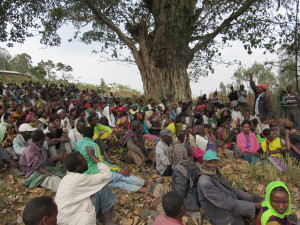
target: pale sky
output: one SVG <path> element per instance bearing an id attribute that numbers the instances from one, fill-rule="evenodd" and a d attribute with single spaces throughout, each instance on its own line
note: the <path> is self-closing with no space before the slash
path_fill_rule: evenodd
<path id="1" fill-rule="evenodd" d="M 99 50 L 101 45 L 96 43 L 91 45 L 87 45 L 78 41 L 70 42 L 67 41 L 71 36 L 73 34 L 66 30 L 61 31 L 62 43 L 59 47 L 47 47 L 39 43 L 39 37 L 27 38 L 24 44 L 15 43 L 13 48 L 7 48 L 6 44 L 7 43 L 0 43 L 0 47 L 8 49 L 11 55 L 26 53 L 32 57 L 33 65 L 37 64 L 40 61 L 49 59 L 56 63 L 59 62 L 72 66 L 73 70 L 73 75 L 77 77 L 81 77 L 80 81 L 93 84 L 100 84 L 100 79 L 103 78 L 106 83 L 110 83 L 114 82 L 129 86 L 140 91 L 143 91 L 142 81 L 137 66 L 124 63 L 114 62 L 100 62 L 99 58 L 99 54 L 92 53 L 93 50 Z M 218 88 L 221 81 L 225 84 L 232 83 L 231 78 L 238 65 L 227 67 L 224 65 L 214 65 L 215 72 L 207 77 L 201 77 L 197 83 L 191 83 L 192 94 L 195 98 L 202 92 L 208 94 Z M 244 49 L 242 44 L 238 42 L 234 42 L 232 47 L 227 47 L 221 51 L 222 57 L 228 61 L 237 59 L 241 61 L 243 65 L 250 66 L 256 61 L 259 62 L 263 62 L 267 60 L 274 60 L 278 57 L 274 54 L 269 54 L 263 55 L 263 50 L 253 50 L 253 52 L 250 56 Z"/>

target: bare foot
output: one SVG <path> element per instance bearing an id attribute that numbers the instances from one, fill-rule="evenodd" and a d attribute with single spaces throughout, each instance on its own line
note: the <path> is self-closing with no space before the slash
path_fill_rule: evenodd
<path id="1" fill-rule="evenodd" d="M 139 189 L 138 192 L 143 193 L 149 192 L 150 191 L 150 187 L 143 187 Z"/>
<path id="2" fill-rule="evenodd" d="M 144 187 L 146 187 L 151 186 L 153 183 L 154 182 L 146 181 L 145 180 Z"/>

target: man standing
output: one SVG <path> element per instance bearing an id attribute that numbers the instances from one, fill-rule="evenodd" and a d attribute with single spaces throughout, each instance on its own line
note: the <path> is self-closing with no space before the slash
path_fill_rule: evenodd
<path id="1" fill-rule="evenodd" d="M 240 85 L 240 89 L 237 93 L 238 97 L 238 103 L 244 110 L 247 105 L 247 92 L 244 88 L 244 85 Z"/>
<path id="2" fill-rule="evenodd" d="M 230 101 L 230 103 L 234 104 L 232 105 L 235 106 L 238 104 L 238 94 L 236 90 L 235 91 L 232 85 L 230 88 L 230 90 L 231 90 L 228 96 L 228 97 Z"/>
<path id="3" fill-rule="evenodd" d="M 300 128 L 300 124 L 299 119 L 300 119 L 299 108 L 299 103 L 300 101 L 298 93 L 292 90 L 292 85 L 288 85 L 287 88 L 287 94 L 285 98 L 285 103 L 284 103 L 286 111 L 286 114 L 289 120 L 294 124 L 294 128 L 296 128 L 299 132 Z"/>
<path id="4" fill-rule="evenodd" d="M 66 176 L 62 180 L 56 194 L 55 201 L 58 207 L 58 224 L 96 224 L 96 218 L 103 220 L 104 224 L 111 224 L 111 216 L 113 213 L 113 207 L 116 199 L 107 185 L 112 177 L 112 173 L 108 167 L 96 157 L 93 149 L 89 147 L 85 147 L 86 154 L 97 164 L 98 173 L 91 175 L 83 173 L 88 170 L 88 164 L 86 159 L 78 152 L 73 152 L 68 155 L 65 160 L 65 165 L 68 171 Z"/>
<path id="5" fill-rule="evenodd" d="M 250 77 L 250 85 L 255 94 L 255 102 L 254 107 L 255 117 L 257 118 L 259 127 L 261 129 L 261 133 L 264 129 L 269 128 L 269 126 L 270 120 L 272 116 L 273 110 L 271 99 L 269 95 L 267 93 L 267 85 L 263 84 L 255 85 L 254 81 L 252 79 L 253 75 L 249 73 Z"/>

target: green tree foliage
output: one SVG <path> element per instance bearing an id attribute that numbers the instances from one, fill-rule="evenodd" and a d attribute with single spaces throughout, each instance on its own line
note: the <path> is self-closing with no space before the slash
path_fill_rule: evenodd
<path id="1" fill-rule="evenodd" d="M 207 74 L 206 70 L 213 70 L 211 63 L 215 56 L 219 56 L 219 49 L 231 41 L 241 40 L 246 51 L 250 54 L 252 48 L 262 47 L 272 52 L 277 44 L 291 43 L 293 39 L 293 25 L 289 21 L 295 21 L 295 2 L 290 0 L 283 1 L 273 0 L 223 0 L 219 1 L 211 0 L 135 0 L 77 0 L 71 1 L 65 0 L 61 1 L 51 0 L 1 0 L 0 5 L 2 12 L 0 18 L 0 41 L 17 42 L 23 42 L 26 37 L 34 35 L 34 31 L 38 31 L 42 35 L 41 42 L 50 46 L 59 45 L 62 40 L 57 31 L 65 24 L 72 24 L 76 31 L 70 40 L 79 39 L 88 44 L 95 42 L 103 43 L 96 51 L 108 52 L 113 59 L 120 55 L 120 49 L 127 47 L 132 55 L 127 59 L 136 63 L 140 71 L 146 95 L 152 96 L 157 98 L 168 95 L 183 100 L 191 97 L 187 70 L 189 65 L 194 65 L 190 71 L 193 78 Z"/>
<path id="2" fill-rule="evenodd" d="M 11 70 L 16 71 L 21 73 L 25 73 L 29 72 L 29 70 L 32 66 L 32 61 L 31 56 L 26 53 L 22 53 L 15 56 L 9 61 L 10 67 Z"/>
<path id="3" fill-rule="evenodd" d="M 296 69 L 295 58 L 292 56 L 295 55 L 290 53 L 292 52 L 287 51 L 284 49 L 280 49 L 279 54 L 278 69 L 277 67 L 278 73 L 278 83 L 280 88 L 284 89 L 290 84 L 294 86 L 295 89 L 295 87 L 296 79 L 295 81 L 296 73 Z M 299 61 L 298 64 L 299 66 Z"/>
<path id="4" fill-rule="evenodd" d="M 226 87 L 224 83 L 222 82 L 220 82 L 219 87 L 222 93 L 222 94 L 226 94 Z"/>
<path id="5" fill-rule="evenodd" d="M 45 69 L 41 64 L 42 63 L 38 63 L 37 65 L 30 68 L 29 71 L 31 74 L 40 80 L 45 80 L 47 73 Z"/>
<path id="6" fill-rule="evenodd" d="M 241 66 L 237 68 L 233 75 L 233 80 L 236 84 L 237 85 L 246 84 L 244 83 L 249 84 L 249 73 L 253 73 L 253 77 L 255 82 L 258 83 L 262 83 L 267 85 L 269 90 L 271 91 L 275 91 L 275 90 L 278 85 L 277 77 L 276 76 L 272 70 L 272 68 L 265 65 L 264 64 L 255 62 L 251 67 L 247 68 Z"/>
<path id="7" fill-rule="evenodd" d="M 54 62 L 51 60 L 43 61 L 43 60 L 39 62 L 39 65 L 44 68 L 44 69 L 46 73 L 46 78 L 48 81 L 52 81 L 56 79 L 57 77 L 55 71 L 56 66 Z"/>
<path id="8" fill-rule="evenodd" d="M 73 68 L 69 65 L 64 64 L 60 62 L 56 64 L 56 71 L 60 73 L 60 77 L 62 81 L 73 81 L 74 79 L 74 77 L 71 72 L 73 71 Z"/>
<path id="9" fill-rule="evenodd" d="M 10 70 L 10 67 L 9 62 L 11 58 L 11 56 L 8 51 L 4 48 L 0 48 L 0 70 Z"/>

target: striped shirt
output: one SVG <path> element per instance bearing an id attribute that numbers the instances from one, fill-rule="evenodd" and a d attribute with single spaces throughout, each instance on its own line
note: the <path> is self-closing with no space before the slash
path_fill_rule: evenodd
<path id="1" fill-rule="evenodd" d="M 287 105 L 284 106 L 287 108 L 296 108 L 298 106 L 299 102 L 299 95 L 295 92 L 293 93 L 287 94 L 285 100 L 287 104 Z"/>

